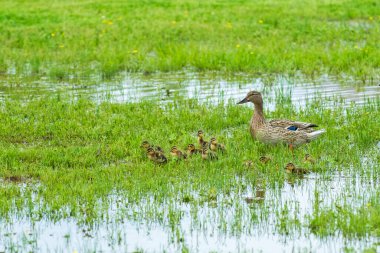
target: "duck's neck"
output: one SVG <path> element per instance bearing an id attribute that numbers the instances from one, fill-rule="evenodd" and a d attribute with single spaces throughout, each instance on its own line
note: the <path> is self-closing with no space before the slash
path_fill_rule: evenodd
<path id="1" fill-rule="evenodd" d="M 254 105 L 253 122 L 257 127 L 261 126 L 265 123 L 265 119 L 263 109 L 263 103 L 255 103 Z"/>

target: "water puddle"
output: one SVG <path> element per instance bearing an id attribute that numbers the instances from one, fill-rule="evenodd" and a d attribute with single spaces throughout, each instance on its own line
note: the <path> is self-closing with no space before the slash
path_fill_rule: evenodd
<path id="1" fill-rule="evenodd" d="M 243 98 L 249 90 L 258 90 L 264 93 L 266 106 L 272 109 L 275 105 L 276 97 L 284 96 L 291 99 L 293 104 L 299 106 L 305 106 L 307 101 L 316 98 L 322 98 L 328 101 L 342 98 L 347 106 L 351 103 L 362 104 L 368 99 L 380 97 L 380 81 L 374 80 L 368 85 L 363 85 L 362 81 L 347 78 L 343 80 L 336 77 L 325 75 L 313 80 L 307 78 L 303 76 L 289 77 L 279 75 L 274 77 L 252 77 L 243 74 L 230 76 L 225 76 L 215 73 L 174 72 L 176 73 L 162 73 L 149 75 L 139 74 L 124 74 L 115 81 L 106 83 L 94 84 L 98 81 L 85 80 L 80 83 L 52 83 L 46 80 L 31 81 L 26 84 L 13 84 L 10 78 L 0 80 L 0 99 L 10 98 L 24 100 L 33 99 L 45 95 L 68 95 L 72 97 L 88 97 L 96 101 L 129 102 L 136 102 L 144 100 L 157 100 L 163 103 L 183 99 L 196 99 L 202 102 L 207 101 L 217 103 L 230 100 L 237 101 Z M 324 104 L 329 107 L 329 102 Z"/>

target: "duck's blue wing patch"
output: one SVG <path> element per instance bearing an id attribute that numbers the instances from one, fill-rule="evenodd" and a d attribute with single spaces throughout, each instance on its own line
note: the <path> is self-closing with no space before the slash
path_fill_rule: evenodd
<path id="1" fill-rule="evenodd" d="M 292 131 L 295 131 L 299 128 L 295 126 L 290 126 L 285 129 Z"/>

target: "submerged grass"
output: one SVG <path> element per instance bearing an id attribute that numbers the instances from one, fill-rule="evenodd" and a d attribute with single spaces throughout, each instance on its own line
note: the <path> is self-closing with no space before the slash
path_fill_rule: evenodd
<path id="1" fill-rule="evenodd" d="M 93 224 L 100 220 L 110 219 L 108 211 L 115 195 L 123 199 L 116 209 L 131 220 L 159 223 L 170 229 L 179 243 L 183 237 L 178 226 L 183 217 L 182 205 L 189 205 L 192 223 L 196 227 L 214 226 L 224 233 L 236 235 L 264 225 L 274 214 L 278 233 L 290 234 L 299 233 L 306 227 L 308 232 L 323 236 L 339 233 L 349 237 L 379 236 L 380 205 L 378 201 L 380 194 L 379 189 L 373 186 L 379 182 L 379 169 L 380 153 L 378 147 L 380 127 L 376 119 L 380 117 L 380 100 L 372 100 L 362 107 L 342 108 L 338 106 L 332 109 L 320 107 L 323 102 L 316 99 L 310 102 L 305 109 L 295 109 L 289 102 L 285 102 L 274 111 L 266 114 L 272 118 L 288 118 L 314 122 L 327 129 L 327 133 L 321 138 L 304 147 L 297 149 L 294 159 L 288 149 L 281 146 L 271 147 L 252 141 L 247 129 L 252 108 L 238 106 L 233 103 L 215 105 L 201 104 L 193 100 L 178 101 L 164 105 L 147 102 L 130 104 L 94 103 L 84 98 L 73 102 L 57 96 L 23 103 L 9 100 L 2 102 L 0 113 L 1 122 L 0 129 L 0 175 L 2 179 L 0 190 L 0 216 L 5 220 L 21 214 L 35 221 L 43 219 L 56 220 L 72 217 L 84 224 Z M 243 195 L 250 191 L 260 191 L 259 196 L 265 195 L 265 191 L 280 191 L 284 184 L 298 184 L 303 179 L 288 177 L 283 170 L 285 164 L 291 161 L 300 166 L 305 166 L 326 181 L 335 174 L 342 174 L 355 184 L 360 177 L 362 182 L 372 183 L 372 187 L 364 183 L 359 189 L 348 188 L 335 204 L 326 201 L 330 193 L 324 188 L 316 188 L 313 209 L 306 217 L 299 217 L 299 207 L 293 203 L 266 203 L 264 199 L 247 210 Z M 144 139 L 163 147 L 167 152 L 174 144 L 183 149 L 190 143 L 195 143 L 197 129 L 203 129 L 207 139 L 215 135 L 227 148 L 227 153 L 214 162 L 206 162 L 197 157 L 181 162 L 171 160 L 164 166 L 155 165 L 142 156 L 139 146 Z M 305 164 L 301 161 L 307 152 L 317 159 L 316 164 Z M 220 216 L 200 216 L 199 212 L 206 207 L 211 213 L 214 209 Z M 269 155 L 273 160 L 267 164 L 259 163 L 259 157 L 263 155 Z M 249 158 L 254 161 L 252 168 L 247 168 L 241 164 Z M 11 177 L 25 179 L 18 182 L 9 181 Z"/>
<path id="2" fill-rule="evenodd" d="M 105 2 L 96 1 L 31 1 L 2 1 L 0 9 L 0 55 L 0 73 L 15 74 L 19 76 L 48 75 L 57 79 L 66 79 L 81 76 L 92 76 L 96 73 L 109 78 L 121 71 L 172 71 L 190 67 L 199 70 L 239 71 L 259 73 L 293 73 L 299 70 L 311 76 L 317 72 L 340 74 L 345 73 L 358 77 L 364 80 L 370 80 L 378 71 L 380 64 L 379 35 L 380 13 L 379 3 L 371 0 L 302 1 L 298 0 L 280 1 L 212 1 L 202 2 L 191 0 L 169 1 L 133 1 L 123 2 L 117 1 Z"/>

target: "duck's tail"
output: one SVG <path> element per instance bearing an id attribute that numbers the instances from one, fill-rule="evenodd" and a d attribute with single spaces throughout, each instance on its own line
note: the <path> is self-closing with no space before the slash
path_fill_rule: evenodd
<path id="1" fill-rule="evenodd" d="M 310 133 L 307 133 L 307 134 L 309 138 L 309 140 L 313 140 L 317 138 L 322 134 L 326 132 L 326 130 L 325 129 L 321 129 L 321 130 L 314 131 Z"/>

